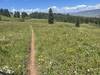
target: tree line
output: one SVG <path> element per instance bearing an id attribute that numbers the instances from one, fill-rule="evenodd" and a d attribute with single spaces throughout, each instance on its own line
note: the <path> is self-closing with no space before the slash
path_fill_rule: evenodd
<path id="1" fill-rule="evenodd" d="M 59 22 L 65 22 L 76 23 L 76 22 L 78 19 L 80 23 L 84 23 L 88 24 L 89 23 L 100 24 L 100 18 L 92 17 L 87 17 L 79 16 L 75 16 L 68 14 L 54 13 L 53 12 L 54 18 L 55 20 Z M 30 14 L 29 15 L 30 18 L 43 19 L 48 19 L 48 15 L 49 13 L 35 12 Z"/>
<path id="2" fill-rule="evenodd" d="M 2 9 L 1 7 L 0 11 L 0 15 L 6 16 L 7 17 L 11 17 L 12 16 L 16 18 L 20 18 L 20 17 L 24 18 L 28 16 L 27 12 L 23 12 L 15 11 L 14 13 L 9 11 L 8 9 Z"/>
<path id="3" fill-rule="evenodd" d="M 10 17 L 11 15 L 8 9 L 2 9 L 1 7 L 0 11 L 0 15 L 1 15 L 5 16 Z"/>
<path id="4" fill-rule="evenodd" d="M 27 17 L 30 18 L 41 19 L 49 19 L 51 17 L 53 21 L 54 18 L 55 21 L 64 22 L 77 23 L 75 22 L 79 21 L 79 23 L 91 23 L 100 24 L 100 18 L 92 17 L 85 17 L 79 16 L 75 16 L 68 14 L 54 13 L 53 13 L 52 9 L 49 9 L 49 13 L 37 12 L 33 12 L 29 14 L 26 12 L 22 12 L 16 11 L 12 13 L 13 12 L 11 12 L 7 9 L 2 9 L 1 7 L 0 11 L 0 15 L 6 16 L 9 17 L 14 16 L 12 17 L 19 18 L 23 18 L 23 19 Z M 52 16 L 47 16 L 50 15 L 51 15 Z M 51 13 L 52 14 L 50 14 L 50 13 Z M 1 19 L 1 18 L 0 17 L 0 19 Z M 49 21 L 50 20 L 48 20 L 48 21 Z"/>

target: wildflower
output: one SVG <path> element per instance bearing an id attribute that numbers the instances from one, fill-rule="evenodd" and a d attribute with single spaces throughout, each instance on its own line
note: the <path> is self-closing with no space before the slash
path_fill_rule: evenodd
<path id="1" fill-rule="evenodd" d="M 87 69 L 88 72 L 90 72 L 90 69 Z"/>
<path id="2" fill-rule="evenodd" d="M 22 67 L 20 66 L 22 65 L 18 65 L 18 68 Z"/>
<path id="3" fill-rule="evenodd" d="M 52 65 L 52 64 L 51 60 L 49 64 Z"/>
<path id="4" fill-rule="evenodd" d="M 77 74 L 77 71 L 74 71 L 75 74 Z"/>
<path id="5" fill-rule="evenodd" d="M 5 66 L 1 68 L 0 67 L 0 71 L 8 74 L 13 74 L 14 72 L 12 69 L 11 71 L 12 67 Z"/>

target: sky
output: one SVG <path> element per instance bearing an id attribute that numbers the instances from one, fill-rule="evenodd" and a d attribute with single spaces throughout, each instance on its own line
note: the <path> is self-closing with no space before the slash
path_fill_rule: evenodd
<path id="1" fill-rule="evenodd" d="M 54 11 L 55 12 L 59 12 L 63 13 L 70 12 L 74 12 L 86 10 L 95 9 L 99 9 L 100 7 L 100 0 L 0 0 L 0 8 L 6 8 L 11 10 L 12 11 L 17 11 L 15 10 L 24 11 L 30 12 L 34 11 L 47 12 L 48 8 L 52 8 Z"/>

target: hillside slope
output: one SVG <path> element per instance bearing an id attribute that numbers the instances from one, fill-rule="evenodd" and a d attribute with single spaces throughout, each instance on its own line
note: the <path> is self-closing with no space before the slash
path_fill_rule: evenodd
<path id="1" fill-rule="evenodd" d="M 100 17 L 100 9 L 94 9 L 96 10 L 92 10 L 82 11 L 77 13 L 73 13 L 73 15 L 83 16 L 90 17 Z"/>

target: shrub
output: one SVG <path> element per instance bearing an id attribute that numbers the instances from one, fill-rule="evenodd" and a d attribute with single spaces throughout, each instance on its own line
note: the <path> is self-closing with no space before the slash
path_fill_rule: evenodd
<path id="1" fill-rule="evenodd" d="M 80 23 L 78 18 L 76 21 L 76 22 L 75 26 L 78 27 L 80 27 Z"/>
<path id="2" fill-rule="evenodd" d="M 0 22 L 2 20 L 0 15 Z"/>
<path id="3" fill-rule="evenodd" d="M 24 22 L 26 20 L 24 18 L 20 18 L 20 22 Z"/>

